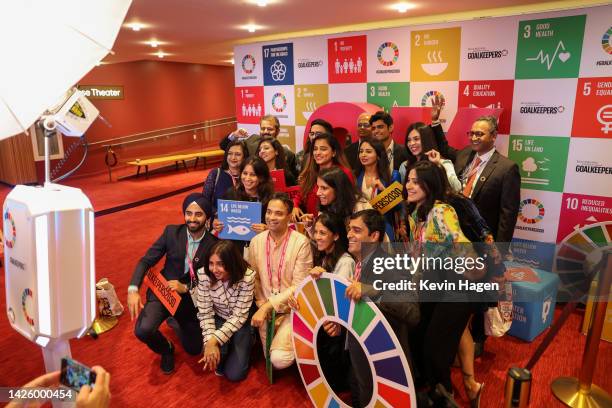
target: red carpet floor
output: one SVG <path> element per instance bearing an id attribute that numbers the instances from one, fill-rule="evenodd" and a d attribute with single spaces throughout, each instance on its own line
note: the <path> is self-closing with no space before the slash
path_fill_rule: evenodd
<path id="1" fill-rule="evenodd" d="M 73 357 L 89 365 L 100 364 L 112 373 L 111 386 L 113 407 L 193 407 L 205 405 L 212 407 L 307 407 L 311 406 L 296 369 L 292 368 L 277 374 L 275 385 L 269 385 L 265 376 L 263 359 L 260 350 L 254 350 L 254 364 L 246 380 L 238 384 L 233 384 L 208 372 L 204 374 L 196 359 L 177 348 L 175 373 L 170 376 L 162 375 L 159 369 L 159 358 L 135 338 L 129 315 L 124 314 L 115 328 L 94 340 L 88 337 L 71 341 Z M 159 235 L 166 224 L 183 222 L 180 212 L 183 195 L 96 219 L 96 265 L 98 278 L 107 277 L 114 283 L 121 300 L 125 303 L 125 294 L 132 271 L 139 258 Z M 582 317 L 579 312 L 571 317 L 533 371 L 532 407 L 561 407 L 550 392 L 549 384 L 556 376 L 578 375 L 585 338 L 579 331 Z M 102 179 L 78 180 L 70 184 L 78 184 L 89 196 L 97 209 L 106 208 L 151 196 L 192 184 L 204 178 L 204 171 L 162 175 L 130 182 L 104 183 Z M 486 383 L 482 407 L 501 407 L 506 373 L 509 367 L 524 365 L 543 337 L 539 337 L 531 344 L 507 336 L 501 339 L 489 339 L 485 355 L 476 361 L 476 378 Z M 5 313 L 0 314 L 0 386 L 17 386 L 42 373 L 44 369 L 41 350 L 11 329 Z M 595 383 L 612 393 L 612 377 L 607 373 L 612 362 L 612 345 L 603 341 L 600 345 L 599 360 L 594 378 Z M 460 371 L 454 370 L 453 379 L 462 406 L 468 406 L 463 391 Z M 163 330 L 174 342 L 179 343 L 171 329 L 164 325 Z M 0 201 L 10 189 L 0 186 Z M 5 291 L 0 289 L 0 304 L 5 305 Z M 4 270 L 0 268 L 0 285 L 4 288 Z"/>

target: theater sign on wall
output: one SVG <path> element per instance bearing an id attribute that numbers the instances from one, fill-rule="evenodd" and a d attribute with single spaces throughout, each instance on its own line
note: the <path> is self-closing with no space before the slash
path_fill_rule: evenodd
<path id="1" fill-rule="evenodd" d="M 560 243 L 569 236 L 577 233 L 592 241 L 588 235 L 581 232 L 591 224 L 612 222 L 612 38 L 612 5 L 558 12 L 516 16 L 423 26 L 412 26 L 294 39 L 235 47 L 236 114 L 240 125 L 252 129 L 261 114 L 272 114 L 279 117 L 288 144 L 300 148 L 308 119 L 317 108 L 331 101 L 370 102 L 388 111 L 394 106 L 430 106 L 434 96 L 444 98 L 445 106 L 441 119 L 444 129 L 448 129 L 458 107 L 488 107 L 504 109 L 500 121 L 500 145 L 508 148 L 507 155 L 519 165 L 522 178 L 521 206 L 515 237 L 525 242 Z M 611 242 L 612 229 L 608 228 L 600 239 Z"/>

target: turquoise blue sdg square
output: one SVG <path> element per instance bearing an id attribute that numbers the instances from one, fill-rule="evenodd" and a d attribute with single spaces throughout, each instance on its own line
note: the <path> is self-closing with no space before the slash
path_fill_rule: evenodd
<path id="1" fill-rule="evenodd" d="M 540 279 L 540 283 L 524 282 L 512 282 L 513 292 L 513 321 L 508 334 L 526 341 L 530 342 L 552 324 L 557 296 L 557 290 L 559 283 L 559 277 L 555 274 L 543 271 L 538 269 L 534 269 Z"/>

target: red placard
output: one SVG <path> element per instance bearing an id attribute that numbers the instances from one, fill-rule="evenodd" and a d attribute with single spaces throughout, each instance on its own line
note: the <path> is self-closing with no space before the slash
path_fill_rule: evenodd
<path id="1" fill-rule="evenodd" d="M 363 83 L 367 82 L 367 42 L 365 34 L 359 36 L 332 38 L 328 39 L 328 83 Z"/>
<path id="2" fill-rule="evenodd" d="M 270 171 L 270 175 L 273 181 L 275 191 L 277 191 L 282 192 L 286 190 L 285 175 L 284 171 L 285 170 L 282 169 L 278 170 L 274 170 Z"/>
<path id="3" fill-rule="evenodd" d="M 612 138 L 612 77 L 603 77 L 601 78 L 580 78 L 578 81 L 575 103 L 572 131 L 571 136 L 594 138 Z"/>
<path id="4" fill-rule="evenodd" d="M 505 111 L 500 115 L 498 134 L 509 134 L 510 130 L 512 103 L 513 100 L 514 80 L 486 80 L 484 81 L 459 81 L 459 90 L 458 107 L 501 109 Z"/>
<path id="5" fill-rule="evenodd" d="M 285 191 L 289 196 L 289 198 L 293 200 L 299 193 L 301 188 L 300 186 L 294 186 L 290 187 L 286 187 Z"/>
<path id="6" fill-rule="evenodd" d="M 260 118 L 265 114 L 264 91 L 263 86 L 254 86 L 250 87 L 235 87 L 236 115 L 238 123 L 253 124 L 259 124 Z"/>
<path id="7" fill-rule="evenodd" d="M 162 303 L 172 315 L 174 315 L 179 305 L 181 298 L 179 294 L 168 286 L 168 281 L 162 276 L 160 272 L 156 272 L 150 269 L 145 276 L 145 284 L 148 285 L 155 295 Z"/>
<path id="8" fill-rule="evenodd" d="M 567 235 L 571 234 L 574 230 L 582 228 L 587 225 L 607 221 L 612 221 L 612 197 L 608 197 L 563 193 L 560 215 L 560 219 L 557 236 L 557 243 L 561 242 Z"/>

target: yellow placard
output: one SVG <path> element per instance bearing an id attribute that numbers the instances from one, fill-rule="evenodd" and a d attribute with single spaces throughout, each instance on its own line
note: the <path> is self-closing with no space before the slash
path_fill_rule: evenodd
<path id="1" fill-rule="evenodd" d="M 399 204 L 400 204 L 403 198 L 402 195 L 402 185 L 396 181 L 371 200 L 370 203 L 374 209 L 378 210 L 383 215 Z"/>
<path id="2" fill-rule="evenodd" d="M 415 31 L 411 32 L 411 81 L 457 81 L 459 77 L 461 30 L 460 26 L 455 28 L 449 28 Z"/>

